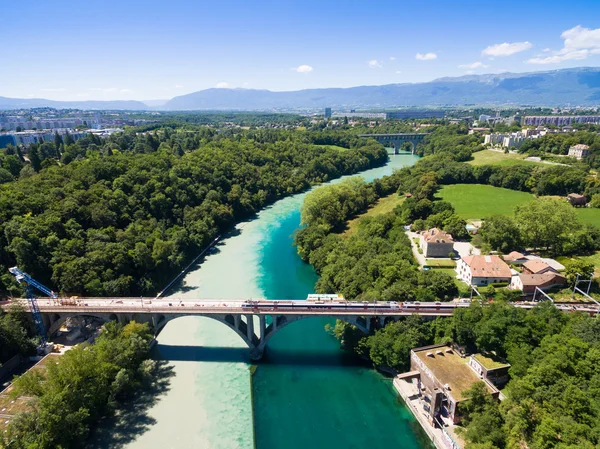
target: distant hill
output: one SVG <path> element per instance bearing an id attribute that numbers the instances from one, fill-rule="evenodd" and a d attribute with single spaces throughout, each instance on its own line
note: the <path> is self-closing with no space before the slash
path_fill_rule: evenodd
<path id="1" fill-rule="evenodd" d="M 600 68 L 576 68 L 543 72 L 473 75 L 451 78 L 441 78 L 427 83 L 395 84 L 376 86 L 364 86 L 348 88 L 328 88 L 281 92 L 246 89 L 208 89 L 173 98 L 159 109 L 172 110 L 230 109 L 249 110 L 260 110 L 278 108 L 343 108 L 356 107 L 381 108 L 403 106 L 438 106 L 475 104 L 558 105 L 572 104 L 581 105 L 593 105 L 600 104 Z"/>
<path id="2" fill-rule="evenodd" d="M 95 109 L 100 110 L 146 110 L 151 109 L 149 106 L 139 101 L 127 100 L 129 101 L 58 101 L 42 99 L 23 99 L 0 97 L 0 110 L 7 110 L 23 108 L 50 107 L 60 109 L 80 109 L 91 110 Z"/>
<path id="3" fill-rule="evenodd" d="M 430 82 L 395 84 L 346 88 L 328 88 L 281 92 L 276 92 L 265 90 L 212 88 L 173 98 L 169 100 L 150 100 L 146 103 L 138 101 L 56 101 L 41 99 L 20 99 L 0 97 L 0 109 L 8 109 L 42 107 L 117 110 L 263 110 L 301 108 L 319 108 L 330 107 L 334 109 L 361 108 L 386 108 L 408 106 L 419 106 L 489 105 L 504 104 L 546 106 L 575 105 L 600 105 L 600 68 L 583 67 L 542 72 L 475 75 L 440 78 Z"/>

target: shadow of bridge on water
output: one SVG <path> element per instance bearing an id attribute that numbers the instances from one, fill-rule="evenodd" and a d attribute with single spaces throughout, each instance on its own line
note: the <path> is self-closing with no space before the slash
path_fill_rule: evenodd
<path id="1" fill-rule="evenodd" d="M 267 347 L 262 359 L 255 363 L 259 365 L 271 364 L 297 366 L 331 367 L 338 366 L 349 367 L 347 366 L 373 367 L 370 363 L 360 358 L 356 354 L 346 351 L 335 350 L 307 351 L 292 349 L 276 349 Z M 249 350 L 245 348 L 192 346 L 182 345 L 166 345 L 158 344 L 156 350 L 162 360 L 167 361 L 202 362 L 243 362 L 250 363 Z"/>

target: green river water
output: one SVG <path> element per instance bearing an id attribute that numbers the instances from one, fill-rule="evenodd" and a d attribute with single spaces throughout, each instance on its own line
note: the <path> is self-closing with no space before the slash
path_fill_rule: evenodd
<path id="1" fill-rule="evenodd" d="M 276 449 L 281 448 L 298 449 L 327 447 L 417 449 L 429 447 L 412 415 L 397 397 L 390 381 L 353 356 L 340 350 L 338 342 L 323 330 L 328 319 L 316 318 L 301 321 L 286 327 L 270 340 L 264 358 L 251 376 L 247 347 L 232 330 L 209 318 L 185 317 L 171 321 L 159 336 L 154 356 L 167 362 L 174 372 L 167 389 L 157 396 L 135 425 L 107 432 L 99 439 L 97 447 L 136 449 L 234 449 L 239 448 Z M 303 299 L 311 292 L 318 277 L 310 266 L 302 263 L 292 245 L 293 233 L 299 227 L 301 205 L 305 194 L 300 194 L 282 200 L 260 212 L 256 218 L 237 226 L 237 234 L 224 240 L 200 266 L 186 275 L 183 289 L 172 294 L 171 298 L 234 298 Z M 369 181 L 390 174 L 395 168 L 415 164 L 416 155 L 390 155 L 388 165 L 359 174 Z"/>

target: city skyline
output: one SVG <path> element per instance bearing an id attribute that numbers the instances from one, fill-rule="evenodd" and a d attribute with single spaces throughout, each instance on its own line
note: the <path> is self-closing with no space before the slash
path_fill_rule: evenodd
<path id="1" fill-rule="evenodd" d="M 317 88 L 423 82 L 446 76 L 510 72 L 531 72 L 574 67 L 600 65 L 600 24 L 587 18 L 599 15 L 600 4 L 585 0 L 559 10 L 562 4 L 552 0 L 544 3 L 545 8 L 513 1 L 491 6 L 469 1 L 456 5 L 436 4 L 427 9 L 411 3 L 382 1 L 372 4 L 348 4 L 343 7 L 313 2 L 263 2 L 251 5 L 238 1 L 204 4 L 175 0 L 164 10 L 158 2 L 135 1 L 82 4 L 66 0 L 59 5 L 35 1 L 26 14 L 15 3 L 1 5 L 0 12 L 11 19 L 0 31 L 0 40 L 11 43 L 3 51 L 12 63 L 0 76 L 0 96 L 19 98 L 44 98 L 54 100 L 143 100 L 166 99 L 213 87 L 260 89 L 283 91 Z"/>

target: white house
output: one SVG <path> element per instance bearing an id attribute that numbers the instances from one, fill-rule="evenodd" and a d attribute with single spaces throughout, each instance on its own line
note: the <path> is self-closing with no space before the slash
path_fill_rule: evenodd
<path id="1" fill-rule="evenodd" d="M 499 256 L 491 255 L 472 255 L 464 257 L 458 262 L 456 270 L 460 279 L 470 285 L 483 286 L 494 283 L 511 283 L 512 273 L 509 267 Z"/>

